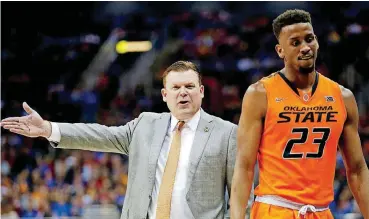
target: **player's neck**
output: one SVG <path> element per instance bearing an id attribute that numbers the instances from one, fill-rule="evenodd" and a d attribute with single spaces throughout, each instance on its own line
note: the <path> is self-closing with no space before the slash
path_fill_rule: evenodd
<path id="1" fill-rule="evenodd" d="M 289 81 L 295 85 L 295 87 L 301 90 L 309 90 L 313 85 L 315 81 L 316 73 L 315 68 L 314 71 L 312 73 L 306 74 L 301 73 L 298 71 L 293 70 L 286 67 L 281 70 L 281 73 L 283 73 Z"/>

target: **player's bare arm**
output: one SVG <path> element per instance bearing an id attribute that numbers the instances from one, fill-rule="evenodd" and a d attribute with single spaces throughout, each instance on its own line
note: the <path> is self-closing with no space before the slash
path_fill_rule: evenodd
<path id="1" fill-rule="evenodd" d="M 232 185 L 230 205 L 231 217 L 232 219 L 245 218 L 247 204 L 250 194 L 252 184 L 253 186 L 254 172 L 254 168 L 256 161 L 258 150 L 263 128 L 263 120 L 266 114 L 267 104 L 266 90 L 261 82 L 257 82 L 249 87 L 244 96 L 242 106 L 242 110 L 239 125 L 237 140 L 237 154 Z"/>
<path id="2" fill-rule="evenodd" d="M 342 143 L 338 146 L 340 146 L 340 150 L 343 156 L 346 169 L 348 183 L 351 190 L 354 196 L 365 219 L 369 219 L 369 172 L 366 164 L 364 158 L 363 154 L 360 140 L 358 132 L 358 127 L 359 117 L 358 110 L 355 98 L 351 91 L 341 86 L 341 90 L 346 108 L 347 114 L 347 118 L 343 129 L 342 138 Z"/>

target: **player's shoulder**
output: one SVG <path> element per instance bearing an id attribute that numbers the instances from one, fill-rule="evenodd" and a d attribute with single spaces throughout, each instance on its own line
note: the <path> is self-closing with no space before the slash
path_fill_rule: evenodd
<path id="1" fill-rule="evenodd" d="M 341 91 L 342 99 L 346 108 L 347 111 L 351 111 L 353 109 L 357 108 L 357 105 L 354 94 L 353 93 L 351 90 L 341 85 L 339 85 L 340 91 Z"/>
<path id="2" fill-rule="evenodd" d="M 342 95 L 343 99 L 349 99 L 354 97 L 354 95 L 352 91 L 351 90 L 347 88 L 342 85 L 338 84 L 339 87 Z"/>
<path id="3" fill-rule="evenodd" d="M 261 81 L 257 81 L 249 86 L 245 93 L 243 100 L 242 108 L 245 110 L 247 109 L 250 112 L 260 112 L 263 117 L 266 112 L 268 103 L 267 91 L 263 83 Z"/>
<path id="4" fill-rule="evenodd" d="M 343 87 L 345 86 L 339 85 L 342 96 L 342 99 L 344 103 L 346 110 L 347 116 L 347 120 L 352 121 L 350 120 L 356 121 L 357 118 L 358 120 L 358 108 L 357 103 L 355 99 L 355 97 L 353 93 L 350 89 Z"/>
<path id="5" fill-rule="evenodd" d="M 259 80 L 254 83 L 250 85 L 246 91 L 245 96 L 255 96 L 255 98 L 259 98 L 267 95 L 267 91 L 268 87 L 273 86 L 273 82 L 276 82 L 277 77 L 276 77 L 278 74 L 278 72 L 274 72 L 270 74 L 266 76 L 265 76 Z"/>
<path id="6" fill-rule="evenodd" d="M 256 101 L 261 100 L 267 97 L 267 92 L 264 84 L 260 81 L 260 80 L 250 85 L 247 89 L 244 96 L 243 101 L 247 101 L 245 100 L 248 99 L 254 101 L 254 100 Z"/>
<path id="7" fill-rule="evenodd" d="M 270 74 L 266 76 L 265 76 L 259 80 L 261 81 L 260 82 L 264 83 L 262 84 L 267 84 L 275 82 L 278 77 L 279 72 L 278 74 L 278 72 L 274 72 Z"/>
<path id="8" fill-rule="evenodd" d="M 264 83 L 260 80 L 250 85 L 246 91 L 246 93 L 255 94 L 261 94 L 266 93 L 266 91 Z"/>
<path id="9" fill-rule="evenodd" d="M 344 100 L 350 99 L 354 97 L 354 95 L 351 90 L 347 88 L 335 81 L 321 74 L 320 74 L 319 78 L 320 81 L 323 80 L 327 83 L 333 84 L 339 88 L 339 92 L 340 92 Z"/>
<path id="10" fill-rule="evenodd" d="M 328 86 L 331 85 L 339 87 L 342 92 L 342 89 L 344 87 L 337 82 L 328 77 L 323 75 L 324 74 L 319 73 L 319 83 L 323 83 L 325 87 L 327 84 Z"/>

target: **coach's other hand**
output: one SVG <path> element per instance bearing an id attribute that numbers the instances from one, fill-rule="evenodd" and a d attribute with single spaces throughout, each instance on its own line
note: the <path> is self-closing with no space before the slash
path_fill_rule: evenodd
<path id="1" fill-rule="evenodd" d="M 26 111 L 28 115 L 27 116 L 17 117 L 12 117 L 6 118 L 1 121 L 1 126 L 5 129 L 7 129 L 12 132 L 15 133 L 29 137 L 43 137 L 47 138 L 50 137 L 51 133 L 51 125 L 49 121 L 43 120 L 41 116 L 34 110 L 25 102 L 23 102 L 23 107 L 25 111 Z"/>

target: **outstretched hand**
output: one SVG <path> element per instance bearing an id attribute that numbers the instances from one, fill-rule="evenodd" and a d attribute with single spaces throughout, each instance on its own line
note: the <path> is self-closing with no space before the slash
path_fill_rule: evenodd
<path id="1" fill-rule="evenodd" d="M 47 138 L 50 137 L 51 133 L 51 124 L 47 121 L 43 120 L 41 116 L 34 110 L 25 102 L 23 102 L 23 107 L 25 111 L 26 111 L 28 115 L 20 117 L 12 117 L 6 118 L 1 121 L 1 126 L 5 129 L 7 129 L 12 132 L 18 134 L 23 135 L 29 137 L 43 137 Z"/>

